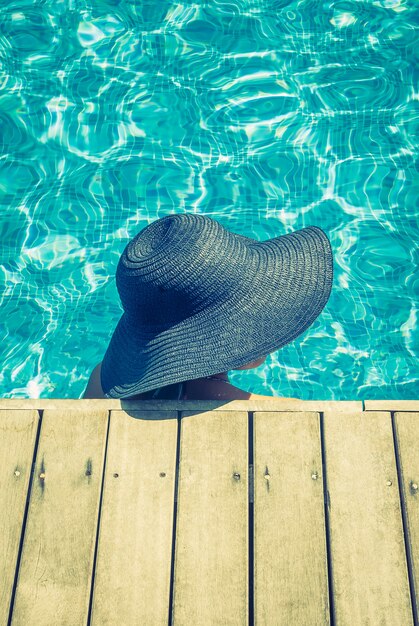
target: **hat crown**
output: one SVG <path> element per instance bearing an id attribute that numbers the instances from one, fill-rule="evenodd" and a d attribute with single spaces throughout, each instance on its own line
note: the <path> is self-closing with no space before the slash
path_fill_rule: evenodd
<path id="1" fill-rule="evenodd" d="M 119 261 L 116 274 L 117 287 L 124 310 L 135 315 L 142 323 L 155 326 L 173 324 L 229 297 L 233 291 L 239 289 L 244 269 L 248 264 L 248 248 L 245 243 L 246 239 L 227 230 L 220 224 L 207 216 L 192 214 L 177 214 L 161 218 L 145 228 L 128 243 Z"/>

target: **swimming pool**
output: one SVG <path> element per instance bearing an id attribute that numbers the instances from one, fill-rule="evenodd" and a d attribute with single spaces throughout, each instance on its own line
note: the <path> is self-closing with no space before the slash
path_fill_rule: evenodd
<path id="1" fill-rule="evenodd" d="M 261 240 L 318 224 L 330 237 L 335 257 L 335 273 L 331 298 L 319 318 L 302 336 L 272 355 L 258 369 L 229 372 L 232 383 L 259 394 L 319 400 L 419 398 L 417 363 L 417 260 L 418 222 L 416 169 L 418 118 L 417 9 L 413 0 L 298 2 L 279 1 L 182 3 L 103 0 L 99 2 L 35 0 L 9 2 L 0 14 L 0 162 L 2 323 L 3 327 L 0 392 L 2 398 L 81 398 L 91 371 L 102 358 L 122 310 L 114 281 L 117 262 L 127 242 L 148 223 L 175 211 L 207 214 L 235 232 Z"/>

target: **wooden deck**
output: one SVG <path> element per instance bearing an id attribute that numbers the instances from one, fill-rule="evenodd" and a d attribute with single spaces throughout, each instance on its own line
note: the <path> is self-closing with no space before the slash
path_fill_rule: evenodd
<path id="1" fill-rule="evenodd" d="M 195 401 L 45 400 L 4 400 L 0 402 L 0 624 L 19 626 L 95 625 L 138 626 L 272 625 L 407 626 L 418 624 L 419 549 L 419 401 L 303 402 L 289 406 L 276 400 L 235 401 L 226 403 Z"/>

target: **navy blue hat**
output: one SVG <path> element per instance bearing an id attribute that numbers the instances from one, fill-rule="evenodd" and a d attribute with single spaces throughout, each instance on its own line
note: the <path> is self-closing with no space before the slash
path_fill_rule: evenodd
<path id="1" fill-rule="evenodd" d="M 214 219 L 201 214 L 184 213 L 169 215 L 155 221 L 139 232 L 127 245 L 119 260 L 116 273 L 116 284 L 124 311 L 114 331 L 101 365 L 101 385 L 107 398 L 122 398 L 178 382 L 195 379 L 240 367 L 279 349 L 300 335 L 316 320 L 328 301 L 333 281 L 333 255 L 328 237 L 319 227 L 311 226 L 264 241 L 258 241 L 229 231 Z"/>

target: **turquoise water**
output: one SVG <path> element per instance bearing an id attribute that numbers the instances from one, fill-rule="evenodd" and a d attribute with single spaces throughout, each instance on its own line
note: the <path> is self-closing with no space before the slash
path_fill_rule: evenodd
<path id="1" fill-rule="evenodd" d="M 232 383 L 256 393 L 310 399 L 413 399 L 419 397 L 417 304 L 418 178 L 418 5 L 412 0 L 305 2 L 280 1 L 186 3 L 123 1 L 35 0 L 3 3 L 0 15 L 0 225 L 2 236 L 0 268 L 2 326 L 0 395 L 5 398 L 81 398 L 92 369 L 102 358 L 122 310 L 113 278 L 118 260 L 128 240 L 153 220 L 178 211 L 207 214 L 235 232 L 262 240 L 315 224 L 324 229 L 332 242 L 335 258 L 334 287 L 329 301 L 319 318 L 304 334 L 271 356 L 258 369 L 229 372 Z"/>

